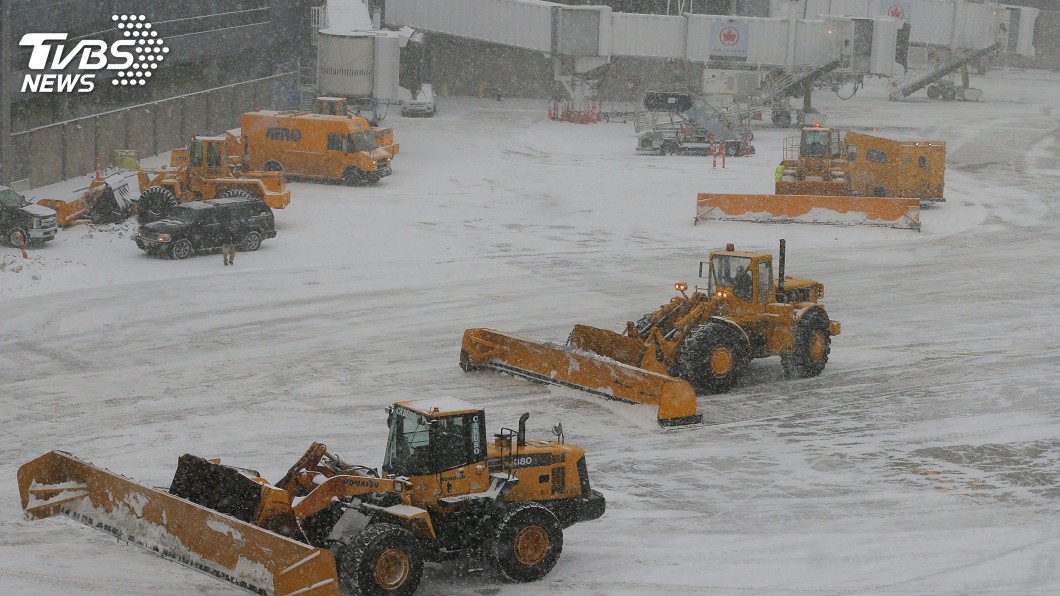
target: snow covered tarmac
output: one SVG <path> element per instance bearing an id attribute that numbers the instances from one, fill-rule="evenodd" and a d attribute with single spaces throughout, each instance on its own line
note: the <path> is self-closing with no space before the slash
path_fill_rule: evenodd
<path id="1" fill-rule="evenodd" d="M 135 226 L 66 229 L 18 271 L 0 270 L 0 488 L 0 594 L 227 594 L 241 591 L 66 519 L 23 521 L 14 476 L 19 464 L 57 448 L 152 486 L 168 486 L 179 455 L 189 452 L 280 476 L 314 439 L 351 461 L 379 465 L 386 436 L 384 406 L 396 400 L 450 394 L 486 407 L 490 433 L 530 412 L 529 435 L 543 437 L 561 420 L 569 441 L 587 449 L 591 481 L 609 500 L 604 518 L 569 528 L 559 564 L 542 582 L 511 586 L 489 576 L 462 577 L 455 566 L 428 566 L 420 594 L 865 593 L 1055 593 L 1060 591 L 1060 334 L 1060 238 L 1055 198 L 1060 181 L 1060 75 L 1017 70 L 992 72 L 974 83 L 985 90 L 983 103 L 888 102 L 878 81 L 847 103 L 821 91 L 814 99 L 831 126 L 888 130 L 948 142 L 947 203 L 922 213 L 923 232 L 871 228 L 693 222 L 696 192 L 770 192 L 785 130 L 756 129 L 757 156 L 729 159 L 726 170 L 711 169 L 709 158 L 637 156 L 632 124 L 569 125 L 546 121 L 544 103 L 443 98 L 435 119 L 388 118 L 401 146 L 393 177 L 366 189 L 293 182 L 291 207 L 276 214 L 279 236 L 225 269 L 217 253 L 177 261 L 146 258 L 129 238 Z M 694 283 L 699 260 L 723 244 L 775 253 L 778 238 L 788 239 L 787 273 L 821 280 L 829 315 L 844 325 L 823 375 L 809 380 L 785 380 L 777 358 L 753 362 L 750 377 L 730 394 L 699 397 L 704 427 L 664 432 L 650 410 L 489 372 L 465 374 L 457 367 L 460 335 L 467 326 L 488 326 L 535 339 L 561 341 L 576 322 L 616 329 L 670 299 L 673 281 Z M 22 263 L 5 245 L 0 260 Z"/>

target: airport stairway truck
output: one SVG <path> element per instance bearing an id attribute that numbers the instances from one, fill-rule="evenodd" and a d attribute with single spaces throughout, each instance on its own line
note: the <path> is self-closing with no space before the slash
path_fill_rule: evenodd
<path id="1" fill-rule="evenodd" d="M 336 98 L 317 98 L 317 112 L 258 110 L 242 114 L 240 141 L 242 148 L 243 167 L 250 170 L 279 171 L 286 175 L 321 180 L 341 182 L 355 186 L 377 182 L 392 173 L 391 160 L 397 154 L 399 146 L 393 142 L 393 130 L 373 128 L 365 118 L 349 113 L 342 104 L 346 100 L 328 101 Z"/>

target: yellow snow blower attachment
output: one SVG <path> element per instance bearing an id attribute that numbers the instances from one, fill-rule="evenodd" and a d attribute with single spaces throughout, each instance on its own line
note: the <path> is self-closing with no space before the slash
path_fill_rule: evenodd
<path id="1" fill-rule="evenodd" d="M 228 581 L 255 593 L 273 595 L 339 596 L 339 587 L 334 556 L 329 550 L 310 546 L 175 496 L 163 490 L 149 488 L 60 451 L 53 451 L 20 466 L 17 475 L 22 506 L 28 519 L 40 519 L 62 514 L 147 549 L 161 556 Z"/>
<path id="2" fill-rule="evenodd" d="M 691 385 L 685 381 L 669 376 L 663 367 L 640 368 L 639 363 L 632 365 L 633 357 L 627 358 L 627 362 L 601 358 L 594 353 L 531 341 L 490 329 L 474 328 L 465 330 L 460 358 L 461 367 L 467 371 L 483 368 L 491 368 L 535 380 L 578 389 L 611 399 L 658 406 L 658 422 L 664 426 L 676 426 L 702 422 L 702 416 L 697 413 L 696 394 Z M 611 334 L 619 340 L 629 340 L 629 345 L 625 346 L 630 353 L 646 351 L 643 342 Z M 578 325 L 573 335 L 581 328 L 587 334 L 594 329 Z M 612 333 L 604 330 L 594 330 L 607 334 Z"/>

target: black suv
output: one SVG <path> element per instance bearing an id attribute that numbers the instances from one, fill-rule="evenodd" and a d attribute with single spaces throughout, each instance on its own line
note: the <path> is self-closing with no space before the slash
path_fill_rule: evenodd
<path id="1" fill-rule="evenodd" d="M 23 242 L 27 245 L 39 245 L 54 238 L 58 229 L 55 210 L 28 201 L 20 194 L 5 186 L 0 186 L 0 237 L 13 246 L 19 247 Z"/>
<path id="2" fill-rule="evenodd" d="M 264 201 L 247 196 L 241 197 L 220 197 L 207 202 L 189 202 L 173 207 L 163 219 L 141 226 L 134 239 L 138 247 L 150 254 L 166 254 L 176 259 L 186 259 L 198 250 L 216 249 L 222 246 L 226 226 L 231 222 L 237 238 L 237 245 L 241 250 L 257 251 L 263 239 L 276 237 L 274 217 L 271 209 Z"/>

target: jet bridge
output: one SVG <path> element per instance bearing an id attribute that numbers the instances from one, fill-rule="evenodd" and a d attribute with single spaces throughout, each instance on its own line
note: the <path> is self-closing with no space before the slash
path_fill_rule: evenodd
<path id="1" fill-rule="evenodd" d="M 384 18 L 387 25 L 412 27 L 419 30 L 520 48 L 545 54 L 553 59 L 554 77 L 565 85 L 577 103 L 591 96 L 590 72 L 610 62 L 612 56 L 689 61 L 717 68 L 757 69 L 764 68 L 809 72 L 840 59 L 841 67 L 863 74 L 893 75 L 895 42 L 900 21 L 886 17 L 866 19 L 877 23 L 875 35 L 860 50 L 867 59 L 853 62 L 851 42 L 855 27 L 853 20 L 841 17 L 818 19 L 796 19 L 793 13 L 783 18 L 761 18 L 690 14 L 671 16 L 613 12 L 608 6 L 579 5 L 571 6 L 539 0 L 386 0 Z"/>

